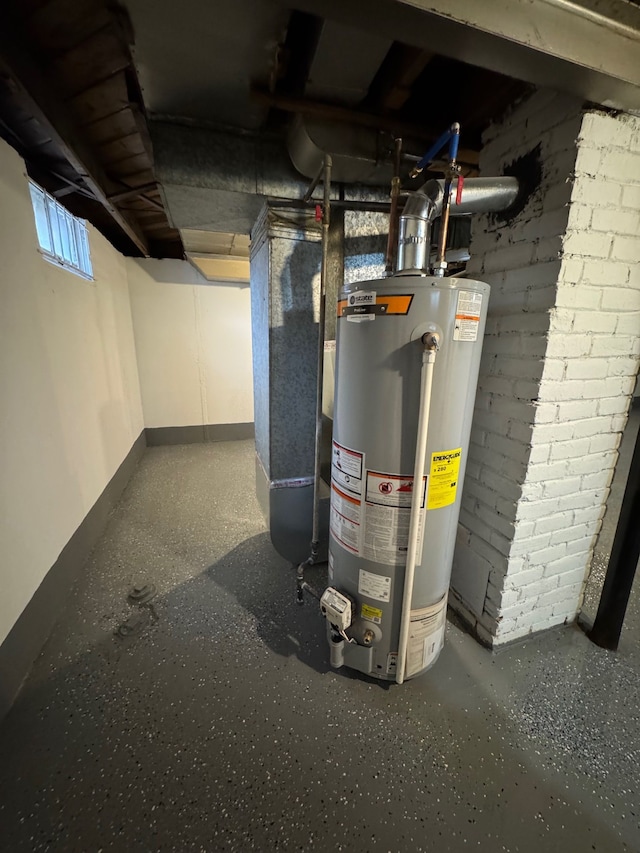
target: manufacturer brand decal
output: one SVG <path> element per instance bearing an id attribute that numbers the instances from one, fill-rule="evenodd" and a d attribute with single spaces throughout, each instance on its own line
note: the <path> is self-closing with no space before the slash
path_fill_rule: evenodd
<path id="1" fill-rule="evenodd" d="M 348 304 L 350 307 L 359 306 L 367 306 L 376 304 L 376 292 L 371 292 L 359 291 L 349 295 L 348 300 Z"/>
<path id="2" fill-rule="evenodd" d="M 345 298 L 339 300 L 337 306 L 337 318 L 370 315 L 370 319 L 376 316 L 395 315 L 408 315 L 413 299 L 413 294 L 385 295 L 361 291 L 349 295 Z"/>

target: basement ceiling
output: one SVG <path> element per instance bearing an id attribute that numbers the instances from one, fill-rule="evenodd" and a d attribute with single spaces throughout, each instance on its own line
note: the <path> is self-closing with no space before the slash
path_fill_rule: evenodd
<path id="1" fill-rule="evenodd" d="M 170 226 L 154 172 L 153 155 L 143 103 L 130 50 L 132 38 L 128 16 L 103 0 L 5 0 L 0 10 L 0 134 L 24 156 L 30 176 L 62 202 L 72 213 L 91 220 L 120 251 L 133 255 L 183 256 L 179 233 Z"/>
<path id="2" fill-rule="evenodd" d="M 190 229 L 181 229 L 181 235 L 187 259 L 194 265 L 205 278 L 212 281 L 249 282 L 249 251 L 250 243 L 248 235 L 225 232 Z"/>
<path id="3" fill-rule="evenodd" d="M 90 220 L 125 254 L 182 258 L 185 249 L 195 254 L 243 257 L 219 235 L 204 253 L 192 247 L 194 235 L 177 229 L 187 218 L 174 216 L 166 198 L 199 199 L 204 206 L 232 196 L 243 177 L 246 197 L 274 192 L 299 199 L 300 183 L 286 149 L 292 126 L 319 127 L 318 135 L 349 140 L 370 133 L 374 162 L 389 160 L 395 136 L 403 136 L 407 167 L 454 119 L 462 124 L 461 158 L 467 174 L 474 174 L 484 127 L 537 84 L 552 85 L 597 102 L 630 109 L 640 106 L 640 10 L 626 0 L 545 0 L 540 2 L 491 0 L 471 5 L 455 0 L 293 0 L 293 6 L 279 0 L 125 0 L 122 6 L 110 0 L 5 0 L 0 8 L 0 134 L 24 156 L 30 174 L 73 212 Z M 212 166 L 196 148 L 172 172 L 184 181 L 164 190 L 163 177 L 186 137 L 178 128 L 206 130 L 225 133 L 235 158 L 230 179 L 224 155 L 218 163 L 217 185 L 193 182 L 193 174 Z M 230 201 L 228 225 L 219 202 L 215 231 L 234 234 L 233 212 L 252 205 Z M 168 141 L 173 124 L 178 146 L 163 145 L 164 173 L 158 167 L 154 150 L 155 126 Z M 206 210 L 189 213 L 191 228 L 202 229 L 213 217 Z M 242 160 L 244 150 L 254 159 Z"/>
<path id="4" fill-rule="evenodd" d="M 392 36 L 336 21 L 270 0 L 219 0 L 213 4 L 196 0 L 124 0 L 135 31 L 134 55 L 147 112 L 154 118 L 176 118 L 253 131 L 277 129 L 287 124 L 293 114 L 310 114 L 335 122 L 360 124 L 364 115 L 390 134 L 410 129 L 424 142 L 456 119 L 462 121 L 466 141 L 477 150 L 482 128 L 529 87 L 521 81 L 445 58 L 429 51 L 395 41 Z"/>

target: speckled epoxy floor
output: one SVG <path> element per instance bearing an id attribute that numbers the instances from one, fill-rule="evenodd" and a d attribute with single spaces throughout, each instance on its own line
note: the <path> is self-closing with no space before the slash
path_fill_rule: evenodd
<path id="1" fill-rule="evenodd" d="M 292 571 L 272 550 L 254 498 L 252 442 L 149 449 L 140 466 L 15 707 L 0 727 L 0 849 L 9 853 L 28 851 L 352 851 L 601 851 L 639 850 L 640 663 L 625 643 L 617 656 L 592 646 L 578 629 L 568 629 L 491 655 L 450 622 L 446 647 L 435 669 L 419 680 L 391 687 L 328 668 L 322 621 L 313 606 L 295 606 Z M 142 609 L 126 602 L 130 586 L 154 582 L 159 594 Z M 117 637 L 113 631 L 130 618 L 141 617 L 128 638 Z"/>

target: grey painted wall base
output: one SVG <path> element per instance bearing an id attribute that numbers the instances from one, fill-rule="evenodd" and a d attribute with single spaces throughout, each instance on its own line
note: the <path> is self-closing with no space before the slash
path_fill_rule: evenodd
<path id="1" fill-rule="evenodd" d="M 0 719 L 8 711 L 55 624 L 61 616 L 71 589 L 87 559 L 105 529 L 109 515 L 118 501 L 146 447 L 145 436 L 142 432 L 114 475 L 50 569 L 0 648 Z"/>
<path id="2" fill-rule="evenodd" d="M 253 423 L 234 423 L 230 424 L 216 424 L 185 426 L 178 426 L 151 428 L 145 430 L 147 446 L 185 444 L 248 439 L 253 438 L 255 433 Z"/>

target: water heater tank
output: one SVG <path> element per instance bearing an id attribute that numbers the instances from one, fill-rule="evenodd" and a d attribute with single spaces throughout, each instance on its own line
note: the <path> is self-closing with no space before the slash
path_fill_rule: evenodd
<path id="1" fill-rule="evenodd" d="M 440 340 L 434 366 L 425 473 L 420 489 L 421 522 L 404 671 L 404 678 L 416 677 L 433 665 L 443 646 L 447 599 L 490 287 L 486 283 L 465 279 L 434 277 L 418 273 L 400 273 L 390 278 L 348 285 L 339 296 L 332 460 L 329 559 L 329 585 L 336 592 L 328 606 L 340 616 L 341 608 L 350 614 L 340 634 L 328 628 L 332 665 L 345 665 L 383 680 L 396 679 L 411 501 L 415 487 L 413 479 L 420 400 L 420 383 L 424 333 L 436 332 Z"/>

